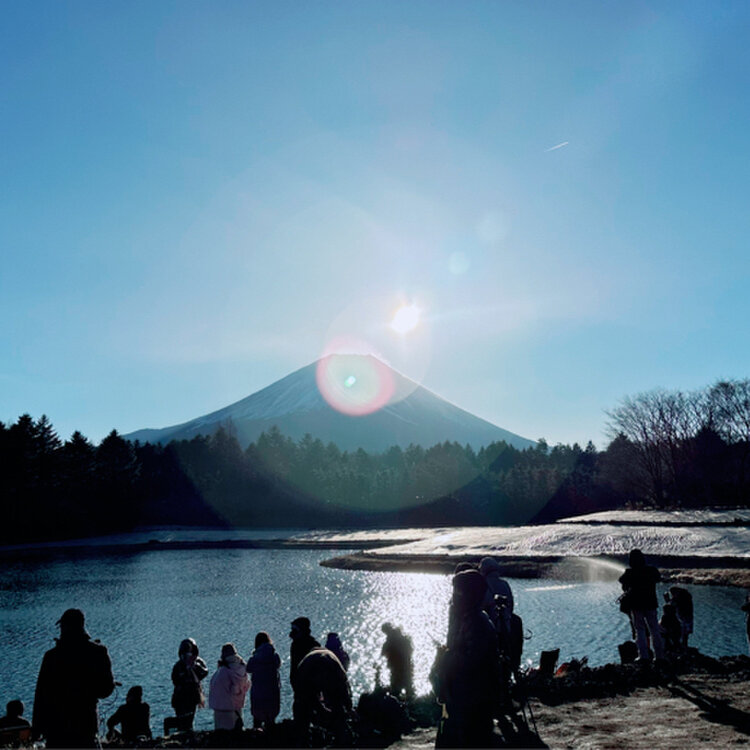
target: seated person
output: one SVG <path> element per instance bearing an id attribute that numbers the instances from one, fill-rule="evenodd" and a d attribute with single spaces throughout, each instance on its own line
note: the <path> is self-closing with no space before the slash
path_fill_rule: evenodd
<path id="1" fill-rule="evenodd" d="M 25 709 L 23 702 L 19 700 L 13 700 L 7 703 L 5 716 L 0 718 L 0 730 L 23 728 L 31 728 L 31 723 L 26 719 L 22 715 Z"/>
<path id="2" fill-rule="evenodd" d="M 31 723 L 22 716 L 25 709 L 23 702 L 19 700 L 12 700 L 7 704 L 6 711 L 6 715 L 0 718 L 0 745 L 5 746 L 11 745 L 13 746 L 26 745 L 31 740 Z"/>
<path id="3" fill-rule="evenodd" d="M 134 686 L 128 691 L 125 704 L 121 705 L 107 721 L 108 737 L 116 736 L 115 726 L 120 723 L 122 740 L 128 743 L 134 742 L 139 737 L 151 738 L 150 717 L 150 709 L 149 704 L 142 702 L 142 686 Z"/>

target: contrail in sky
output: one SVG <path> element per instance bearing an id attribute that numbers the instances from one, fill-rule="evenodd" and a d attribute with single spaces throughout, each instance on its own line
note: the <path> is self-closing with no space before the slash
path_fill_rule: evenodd
<path id="1" fill-rule="evenodd" d="M 569 141 L 565 141 L 545 150 L 545 152 L 550 152 L 559 149 L 568 145 L 569 145 Z"/>

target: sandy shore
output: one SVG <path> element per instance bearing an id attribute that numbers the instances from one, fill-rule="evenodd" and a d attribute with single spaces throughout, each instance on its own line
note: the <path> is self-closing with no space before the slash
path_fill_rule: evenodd
<path id="1" fill-rule="evenodd" d="M 643 677 L 640 681 L 657 683 L 623 688 L 615 693 L 604 683 L 598 696 L 575 699 L 575 683 L 562 686 L 558 695 L 554 690 L 546 697 L 530 697 L 527 717 L 532 717 L 541 741 L 551 748 L 722 748 L 750 744 L 750 657 L 737 657 L 712 662 L 715 666 L 662 679 Z M 434 747 L 436 728 L 421 728 L 391 746 L 391 750 L 424 750 Z"/>

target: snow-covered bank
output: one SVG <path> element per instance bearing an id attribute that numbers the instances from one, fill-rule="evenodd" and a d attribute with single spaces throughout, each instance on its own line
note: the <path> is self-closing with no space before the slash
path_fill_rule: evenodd
<path id="1" fill-rule="evenodd" d="M 504 565 L 507 576 L 544 577 L 561 573 L 561 564 L 566 570 L 566 577 L 589 575 L 592 570 L 591 558 L 600 562 L 593 567 L 598 577 L 609 566 L 613 576 L 625 561 L 630 550 L 638 547 L 657 564 L 669 570 L 669 576 L 676 580 L 744 586 L 750 584 L 750 526 L 741 524 L 749 513 L 734 511 L 709 511 L 652 514 L 646 511 L 622 511 L 564 519 L 553 524 L 535 526 L 450 528 L 422 530 L 421 538 L 335 559 L 326 563 L 338 567 L 448 570 L 460 560 L 475 560 L 488 555 L 499 559 Z M 328 541 L 346 542 L 347 534 L 328 536 Z M 409 530 L 412 537 L 420 530 Z"/>

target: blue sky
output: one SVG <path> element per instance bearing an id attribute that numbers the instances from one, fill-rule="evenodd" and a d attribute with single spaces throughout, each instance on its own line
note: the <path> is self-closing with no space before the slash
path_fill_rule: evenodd
<path id="1" fill-rule="evenodd" d="M 657 387 L 693 389 L 723 378 L 749 376 L 750 84 L 750 6 L 745 2 L 170 2 L 11 2 L 4 3 L 0 37 L 0 242 L 3 250 L 0 278 L 0 421 L 47 413 L 64 438 L 77 428 L 97 442 L 114 427 L 122 432 L 177 423 L 234 402 L 313 360 L 341 335 L 356 336 L 409 376 L 465 409 L 529 438 L 604 445 L 605 412 L 626 395 Z M 396 336 L 386 325 L 400 303 L 417 303 L 424 316 L 412 333 Z"/>

